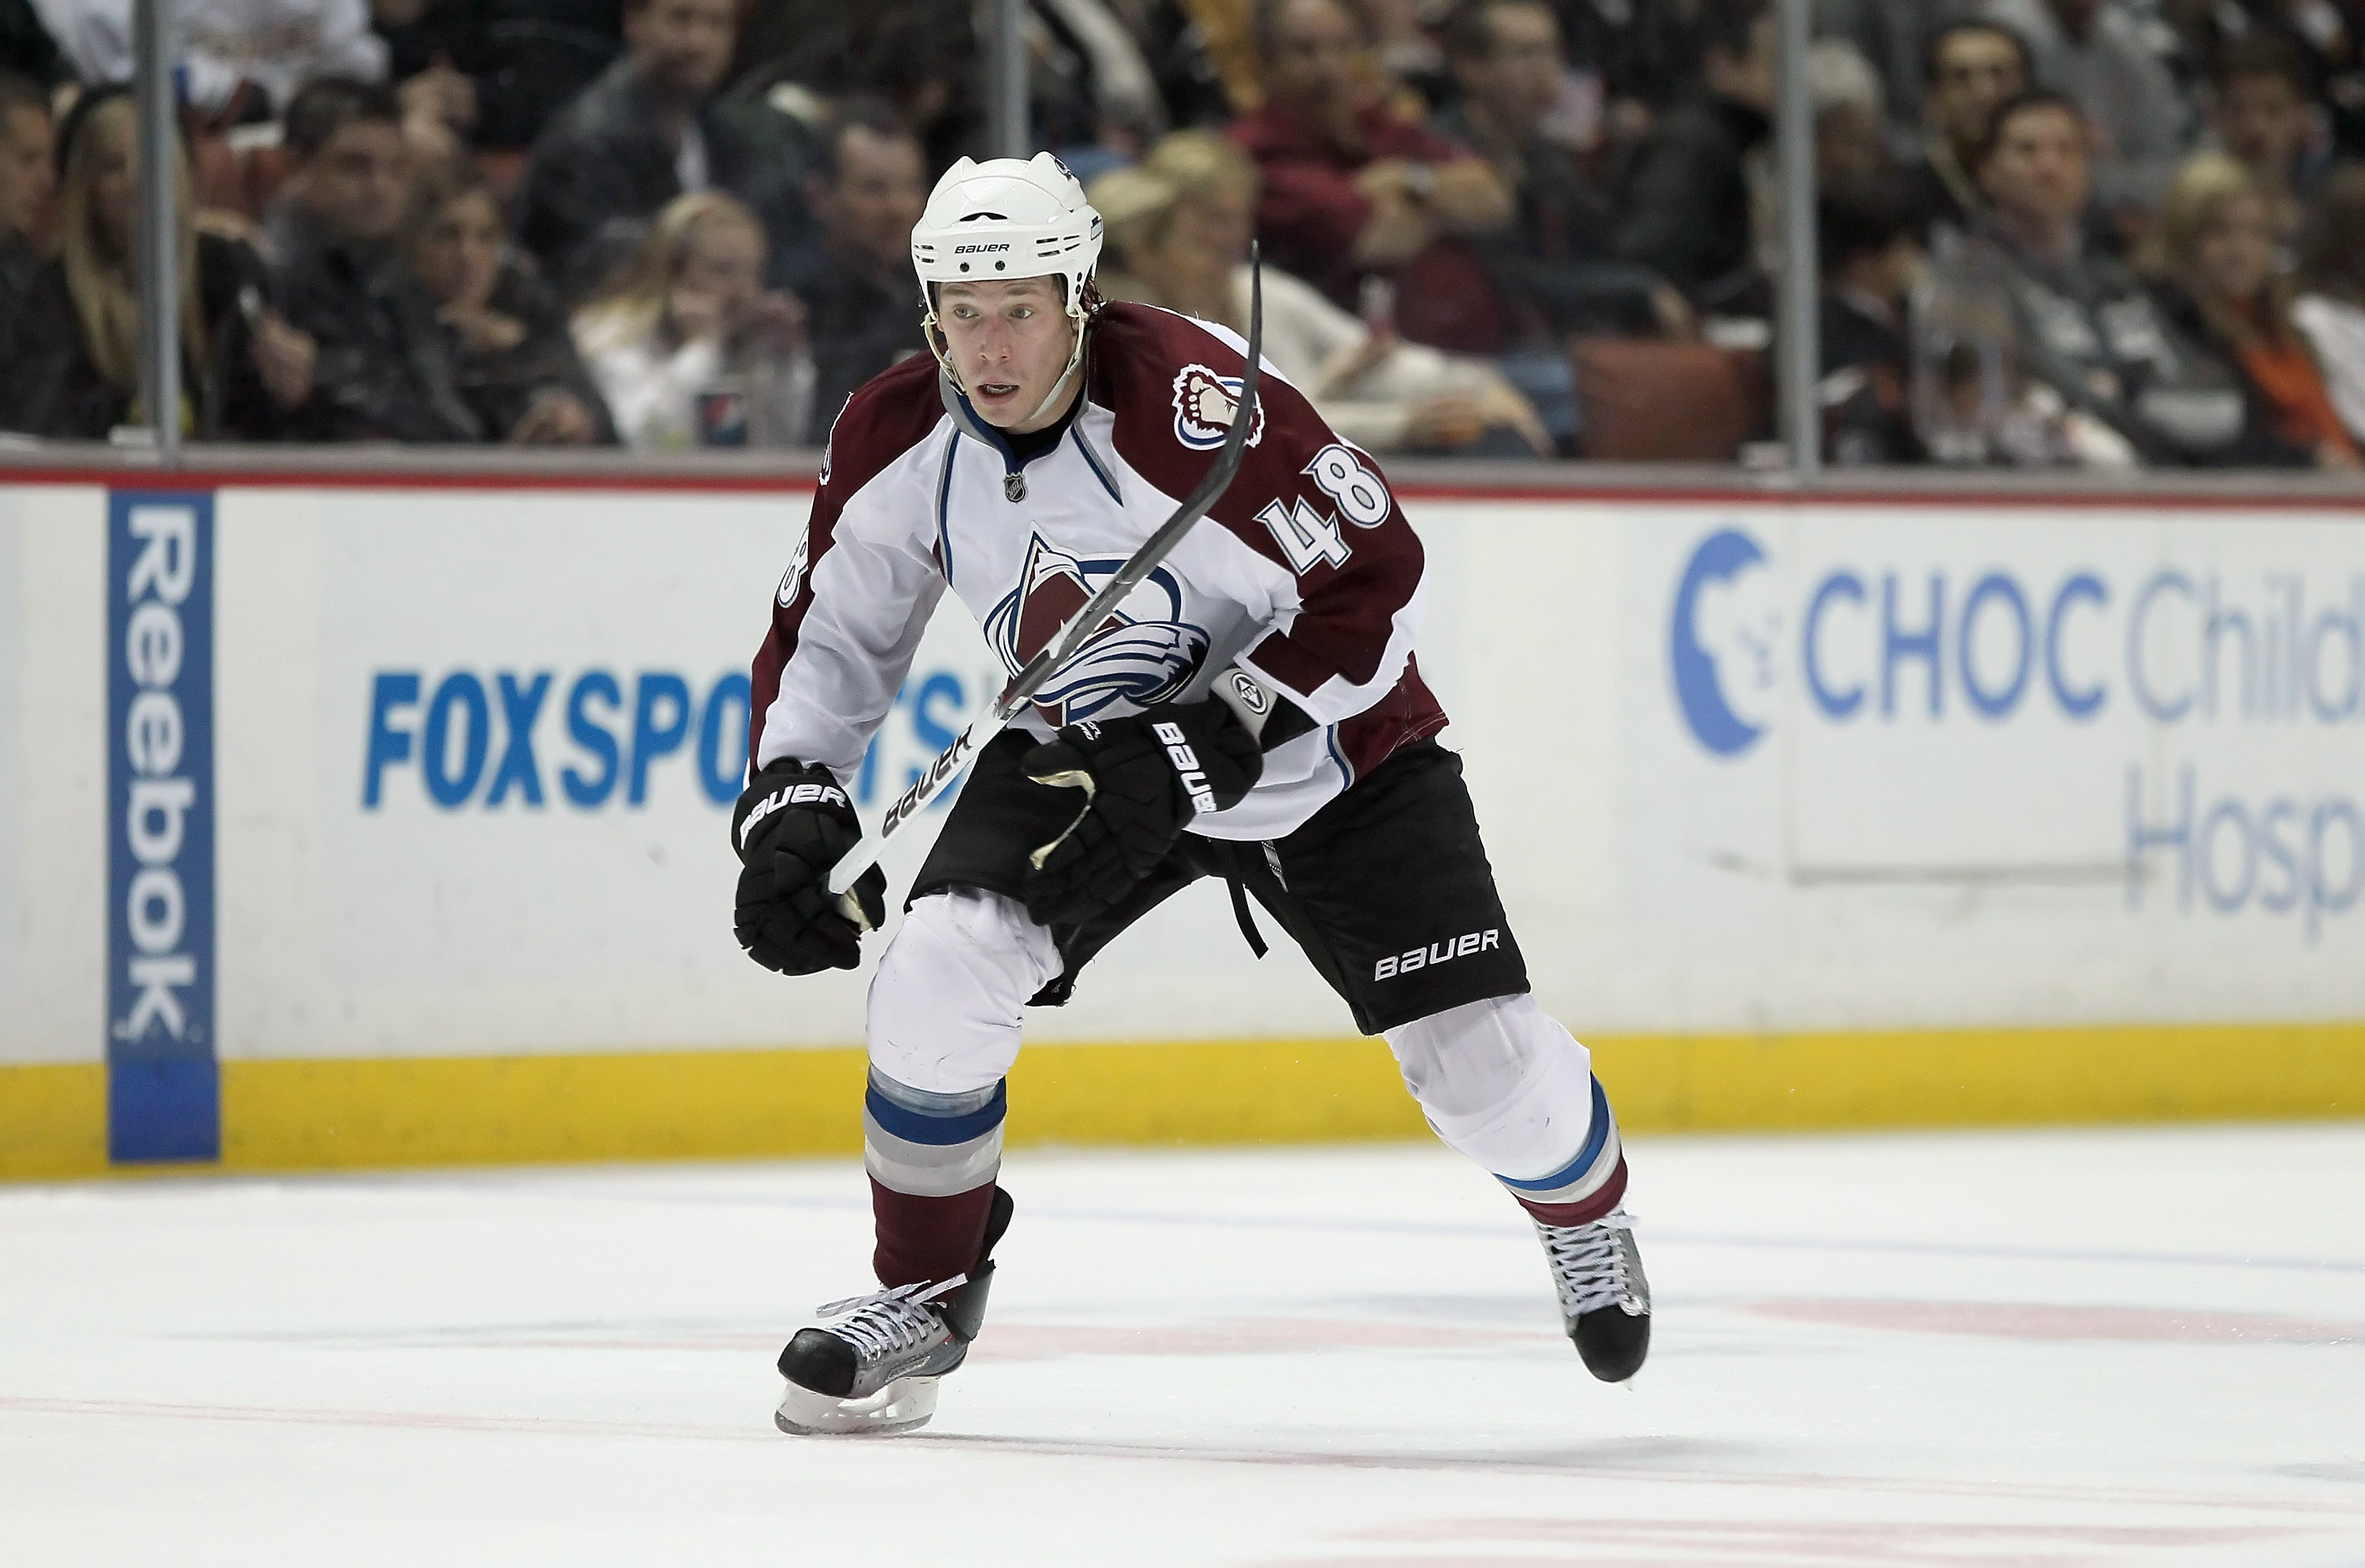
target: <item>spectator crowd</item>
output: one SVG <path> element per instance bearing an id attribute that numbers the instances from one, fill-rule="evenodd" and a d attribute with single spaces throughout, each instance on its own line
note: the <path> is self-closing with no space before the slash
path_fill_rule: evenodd
<path id="1" fill-rule="evenodd" d="M 180 106 L 174 183 L 184 432 L 207 441 L 814 447 L 854 387 L 924 345 L 907 243 L 933 178 L 957 156 L 986 151 L 984 6 L 933 0 L 179 0 L 170 7 Z M 1268 355 L 1348 436 L 1375 450 L 1475 456 L 1726 457 L 1768 436 L 1782 196 L 1772 164 L 1777 34 L 1769 0 L 1031 0 L 1025 12 L 1033 133 L 1082 179 L 1106 222 L 1102 292 L 1245 329 L 1250 244 L 1261 242 Z M 2365 0 L 1817 0 L 1807 75 L 1814 113 L 1822 431 L 1833 464 L 2359 467 L 2365 439 Z M 141 425 L 131 0 L 0 0 L 0 431 L 94 441 Z"/>

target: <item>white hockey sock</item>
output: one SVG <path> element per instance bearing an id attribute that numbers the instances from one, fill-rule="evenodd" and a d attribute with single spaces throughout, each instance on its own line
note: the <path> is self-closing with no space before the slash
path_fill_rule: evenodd
<path id="1" fill-rule="evenodd" d="M 921 1196 L 947 1196 L 990 1183 L 999 1168 L 1006 1098 L 1003 1081 L 1018 1054 L 1023 1005 L 1059 971 L 1060 961 L 1048 931 L 1031 923 L 1015 902 L 981 890 L 959 887 L 916 902 L 883 958 L 868 999 L 870 1074 L 864 1112 L 866 1168 L 889 1190 Z"/>
<path id="2" fill-rule="evenodd" d="M 1591 1072 L 1589 1052 L 1524 993 L 1463 1005 L 1385 1032 L 1408 1086 L 1441 1140 L 1485 1168 L 1523 1199 L 1550 1204 L 1577 1202 L 1597 1190 L 1616 1168 L 1620 1154 L 1614 1119 Z"/>

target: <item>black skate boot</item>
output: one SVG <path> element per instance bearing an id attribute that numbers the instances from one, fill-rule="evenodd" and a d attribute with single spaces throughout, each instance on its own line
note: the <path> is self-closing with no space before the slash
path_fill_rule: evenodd
<path id="1" fill-rule="evenodd" d="M 925 1426 L 936 1411 L 938 1380 L 959 1367 L 981 1327 L 994 1270 L 990 1253 L 1010 1224 L 1014 1205 L 1006 1192 L 994 1191 L 979 1261 L 970 1272 L 938 1283 L 917 1282 L 824 1305 L 817 1314 L 831 1322 L 800 1330 L 780 1353 L 777 1368 L 788 1382 L 774 1420 L 780 1430 L 794 1435 L 851 1435 L 897 1432 Z"/>
<path id="2" fill-rule="evenodd" d="M 1648 1284 L 1632 1234 L 1633 1218 L 1621 1211 L 1614 1211 L 1597 1221 L 1575 1226 L 1556 1226 L 1536 1221 L 1559 1295 L 1565 1329 L 1589 1371 L 1601 1381 L 1618 1383 L 1631 1378 L 1643 1363 L 1649 1349 L 1651 1304 Z"/>

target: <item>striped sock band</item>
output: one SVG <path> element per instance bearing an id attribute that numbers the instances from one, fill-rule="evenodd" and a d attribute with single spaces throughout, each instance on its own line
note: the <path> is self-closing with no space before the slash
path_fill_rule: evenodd
<path id="1" fill-rule="evenodd" d="M 1606 1093 L 1596 1076 L 1590 1081 L 1591 1110 L 1587 1138 L 1575 1158 L 1560 1170 L 1533 1180 L 1496 1177 L 1530 1213 L 1550 1225 L 1586 1224 L 1613 1209 L 1623 1195 L 1626 1183 L 1621 1143 Z"/>
<path id="2" fill-rule="evenodd" d="M 870 1070 L 864 1105 L 865 1161 L 869 1176 L 892 1192 L 920 1196 L 951 1196 L 991 1184 L 999 1169 L 1007 1102 L 1005 1080 L 977 1091 L 944 1093 L 915 1089 L 887 1078 L 874 1068 Z"/>

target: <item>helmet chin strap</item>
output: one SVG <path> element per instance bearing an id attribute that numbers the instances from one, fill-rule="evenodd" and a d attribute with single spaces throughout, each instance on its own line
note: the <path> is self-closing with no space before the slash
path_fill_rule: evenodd
<path id="1" fill-rule="evenodd" d="M 1082 356 L 1083 334 L 1082 327 L 1080 323 L 1075 335 L 1076 341 L 1067 365 L 1052 387 L 1023 423 L 1033 424 L 1043 417 L 1075 375 Z"/>

